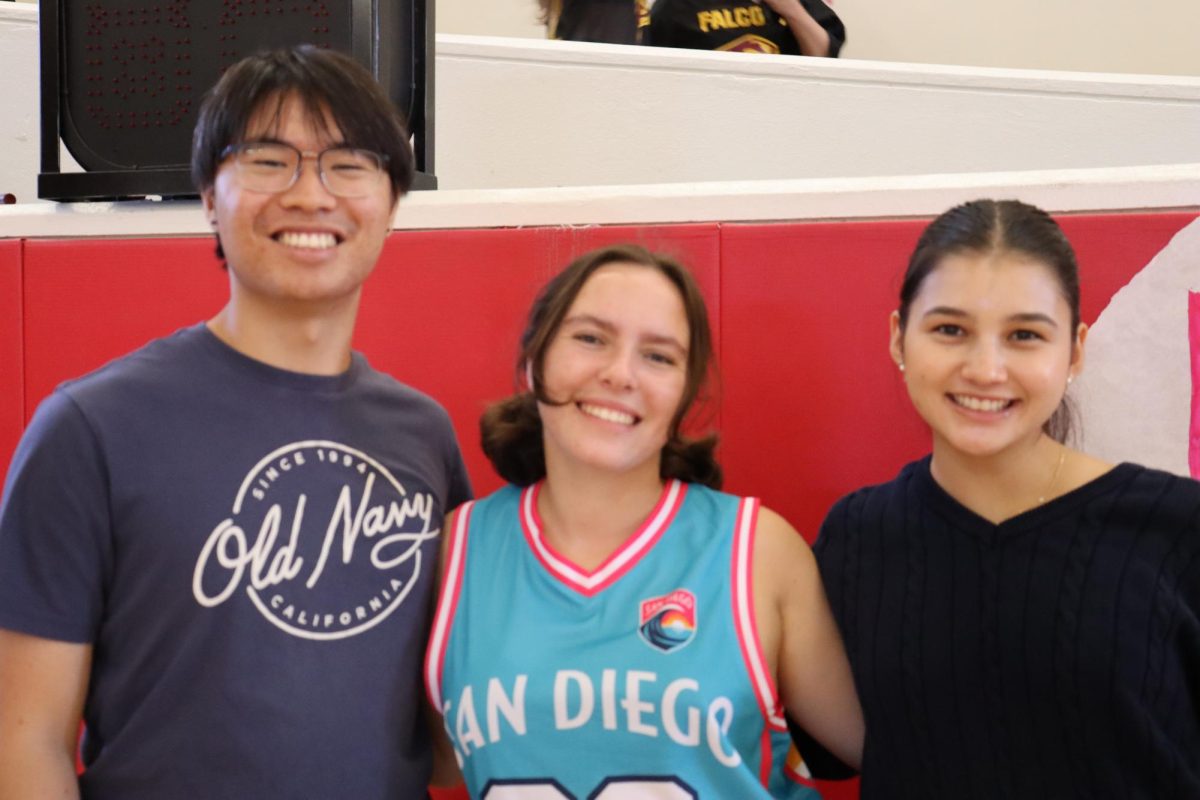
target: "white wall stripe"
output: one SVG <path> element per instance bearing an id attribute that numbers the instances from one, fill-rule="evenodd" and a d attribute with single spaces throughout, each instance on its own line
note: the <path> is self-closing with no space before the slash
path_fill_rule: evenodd
<path id="1" fill-rule="evenodd" d="M 756 519 L 758 500 L 746 497 L 742 502 L 738 517 L 735 548 L 736 568 L 735 591 L 738 619 L 749 669 L 761 706 L 766 710 L 769 723 L 776 727 L 786 727 L 774 694 L 773 682 L 763 661 L 761 647 L 754 620 L 753 601 L 750 580 L 752 565 L 751 545 L 754 539 L 752 526 Z"/>

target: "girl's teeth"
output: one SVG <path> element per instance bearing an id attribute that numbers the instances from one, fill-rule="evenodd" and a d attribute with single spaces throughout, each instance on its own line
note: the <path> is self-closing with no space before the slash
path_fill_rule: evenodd
<path id="1" fill-rule="evenodd" d="M 606 421 L 629 425 L 635 423 L 635 417 L 630 414 L 607 408 L 588 404 L 580 404 L 581 410 L 590 415 Z"/>
<path id="2" fill-rule="evenodd" d="M 989 412 L 997 412 L 1002 410 L 1009 405 L 1010 401 L 1004 400 L 993 400 L 954 395 L 953 398 L 957 404 L 971 410 Z"/>

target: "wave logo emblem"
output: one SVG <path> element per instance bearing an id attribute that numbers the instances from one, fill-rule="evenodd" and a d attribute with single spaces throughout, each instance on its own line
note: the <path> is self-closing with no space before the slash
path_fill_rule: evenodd
<path id="1" fill-rule="evenodd" d="M 233 502 L 231 514 L 212 529 L 197 556 L 192 583 L 193 598 L 206 609 L 220 606 L 242 590 L 250 603 L 276 628 L 299 638 L 328 641 L 348 638 L 375 627 L 401 606 L 421 577 L 424 559 L 437 556 L 432 541 L 440 535 L 441 515 L 430 492 L 407 489 L 381 463 L 361 451 L 333 441 L 311 440 L 284 445 L 261 459 L 245 476 Z"/>
<path id="2" fill-rule="evenodd" d="M 686 589 L 677 589 L 665 595 L 640 601 L 638 633 L 649 646 L 666 653 L 670 653 L 682 648 L 693 640 L 696 629 L 696 600 L 694 595 Z"/>

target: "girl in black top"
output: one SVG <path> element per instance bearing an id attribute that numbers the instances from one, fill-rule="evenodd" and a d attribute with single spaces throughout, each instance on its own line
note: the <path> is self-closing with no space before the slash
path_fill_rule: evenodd
<path id="1" fill-rule="evenodd" d="M 1200 483 L 1131 464 L 1109 465 L 1065 445 L 1069 416 L 1063 395 L 1083 366 L 1087 326 L 1081 322 L 1075 254 L 1055 222 L 1043 212 L 1020 202 L 983 200 L 953 208 L 929 225 L 911 258 L 891 324 L 891 353 L 916 409 L 932 430 L 932 455 L 906 466 L 892 482 L 856 491 L 834 505 L 815 547 L 827 592 L 845 640 L 867 722 L 862 789 L 863 798 L 1200 798 Z"/>

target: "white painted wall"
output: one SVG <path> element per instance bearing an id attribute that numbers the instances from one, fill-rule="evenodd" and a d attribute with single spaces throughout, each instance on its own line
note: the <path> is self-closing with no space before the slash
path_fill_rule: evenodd
<path id="1" fill-rule="evenodd" d="M 904 0 L 833 0 L 831 4 L 847 26 L 848 41 L 842 55 L 858 59 L 1038 69 L 1190 75 L 1200 75 L 1200 47 L 1196 45 L 1200 22 L 1200 3 L 1195 0 L 1154 0 L 1148 3 L 1125 0 Z M 536 22 L 536 0 L 437 0 L 437 30 L 445 33 L 544 38 L 544 31 Z"/>
<path id="2" fill-rule="evenodd" d="M 13 194 L 20 203 L 36 199 L 36 177 L 40 164 L 39 74 L 37 18 L 37 5 L 0 3 L 0 97 L 3 103 L 3 111 L 0 115 L 0 195 Z"/>
<path id="3" fill-rule="evenodd" d="M 848 43 L 843 54 L 849 58 L 909 62 L 1038 69 L 1157 74 L 1200 75 L 1200 48 L 1195 45 L 1200 26 L 1200 3 L 1195 0 L 1154 0 L 1150 3 L 1121 0 L 1009 0 L 985 2 L 963 0 L 831 0 L 831 4 L 847 25 Z M 445 33 L 534 38 L 544 38 L 544 30 L 536 21 L 536 0 L 435 0 L 437 31 Z M 19 4 L 36 5 L 37 0 L 16 0 Z"/>
<path id="4" fill-rule="evenodd" d="M 445 189 L 471 189 L 847 177 L 1085 168 L 1194 162 L 1200 159 L 1200 78 L 1125 76 L 893 64 L 442 35 L 437 42 L 436 173 Z M 32 201 L 38 165 L 38 93 L 36 8 L 8 3 L 0 12 L 0 90 L 7 112 L 0 116 L 0 190 Z"/>
<path id="5" fill-rule="evenodd" d="M 438 37 L 437 173 L 445 188 L 525 187 L 1054 169 L 1192 162 L 1200 156 L 1200 78 L 1103 75 L 901 64 L 444 35 Z"/>

